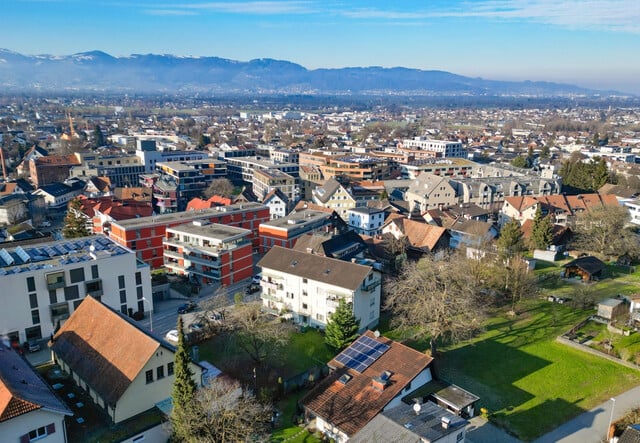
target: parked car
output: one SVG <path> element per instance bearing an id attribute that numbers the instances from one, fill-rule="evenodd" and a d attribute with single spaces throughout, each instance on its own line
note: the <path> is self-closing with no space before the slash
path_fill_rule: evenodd
<path id="1" fill-rule="evenodd" d="M 31 340 L 27 342 L 27 348 L 29 352 L 36 352 L 40 350 L 41 348 L 41 346 L 39 342 L 35 340 Z"/>
<path id="2" fill-rule="evenodd" d="M 177 310 L 178 314 L 183 314 L 194 311 L 197 307 L 197 304 L 196 304 L 192 302 L 188 302 L 179 306 Z"/>
<path id="3" fill-rule="evenodd" d="M 260 283 L 262 279 L 262 275 L 260 274 L 255 274 L 257 275 L 253 276 L 252 283 L 254 284 L 258 284 Z"/>
<path id="4" fill-rule="evenodd" d="M 245 290 L 246 294 L 252 294 L 261 290 L 261 286 L 259 284 L 253 283 L 248 286 L 247 286 Z"/>
<path id="5" fill-rule="evenodd" d="M 47 227 L 51 227 L 51 223 L 48 221 L 43 221 L 40 225 L 39 227 L 43 228 Z"/>
<path id="6" fill-rule="evenodd" d="M 192 332 L 199 331 L 203 330 L 204 326 L 202 323 L 194 323 L 190 325 L 189 328 Z"/>
<path id="7" fill-rule="evenodd" d="M 169 341 L 178 343 L 178 331 L 176 330 L 170 330 L 165 336 L 165 338 Z"/>

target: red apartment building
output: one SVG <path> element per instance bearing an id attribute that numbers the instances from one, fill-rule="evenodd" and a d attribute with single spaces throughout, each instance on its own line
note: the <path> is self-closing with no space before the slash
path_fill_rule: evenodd
<path id="1" fill-rule="evenodd" d="M 245 203 L 192 211 L 170 213 L 153 216 L 136 218 L 111 223 L 110 239 L 137 252 L 137 257 L 147 263 L 153 268 L 158 268 L 164 266 L 163 251 L 163 241 L 166 235 L 166 229 L 196 220 L 205 220 L 209 222 L 247 229 L 251 231 L 251 240 L 254 251 L 259 247 L 258 228 L 260 224 L 270 220 L 270 212 L 267 206 L 256 203 Z"/>
<path id="2" fill-rule="evenodd" d="M 186 223 L 173 228 L 167 228 L 164 243 L 164 259 L 165 267 L 178 274 L 185 275 L 195 279 L 204 284 L 219 282 L 225 285 L 232 284 L 252 276 L 253 270 L 253 250 L 251 240 L 252 232 L 246 229 L 210 223 L 205 220 L 197 220 L 190 223 Z"/>

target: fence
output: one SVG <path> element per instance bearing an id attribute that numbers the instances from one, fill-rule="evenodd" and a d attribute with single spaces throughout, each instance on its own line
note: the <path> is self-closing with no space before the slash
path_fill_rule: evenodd
<path id="1" fill-rule="evenodd" d="M 328 374 L 328 368 L 325 366 L 314 366 L 298 374 L 283 381 L 283 388 L 285 393 L 288 393 L 320 380 Z"/>

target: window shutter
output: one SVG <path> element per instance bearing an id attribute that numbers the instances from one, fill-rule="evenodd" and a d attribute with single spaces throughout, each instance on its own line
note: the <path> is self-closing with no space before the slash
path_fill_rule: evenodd
<path id="1" fill-rule="evenodd" d="M 25 434 L 21 436 L 20 437 L 20 443 L 29 443 L 30 441 L 30 439 L 29 434 Z"/>
<path id="2" fill-rule="evenodd" d="M 46 429 L 47 435 L 55 433 L 55 423 L 52 423 L 48 425 L 47 424 Z"/>

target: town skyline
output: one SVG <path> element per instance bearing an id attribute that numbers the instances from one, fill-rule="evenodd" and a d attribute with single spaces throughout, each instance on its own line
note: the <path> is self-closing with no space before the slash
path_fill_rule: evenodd
<path id="1" fill-rule="evenodd" d="M 430 2 L 427 6 L 413 1 L 391 6 L 378 2 L 260 1 L 206 2 L 195 0 L 187 3 L 142 0 L 132 3 L 107 1 L 87 2 L 81 1 L 17 0 L 5 9 L 5 24 L 0 31 L 0 38 L 7 49 L 30 55 L 45 54 L 60 55 L 99 50 L 115 56 L 150 53 L 183 56 L 213 56 L 242 61 L 259 58 L 271 58 L 300 64 L 308 69 L 375 66 L 441 70 L 467 76 L 498 80 L 525 80 L 567 83 L 594 89 L 640 94 L 640 63 L 628 57 L 640 43 L 640 5 L 626 0 L 573 1 L 557 3 L 546 0 L 455 2 Z"/>

